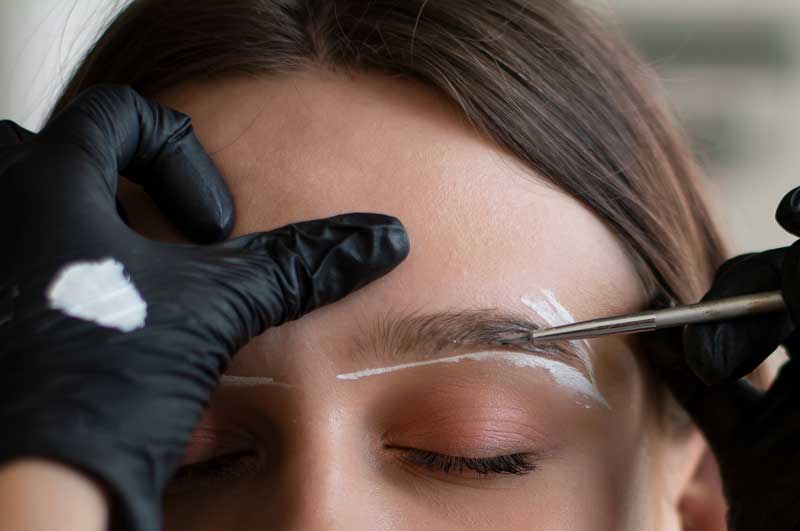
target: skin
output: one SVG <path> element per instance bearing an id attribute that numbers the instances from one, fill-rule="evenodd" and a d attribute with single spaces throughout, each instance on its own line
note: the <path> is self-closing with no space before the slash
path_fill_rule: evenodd
<path id="1" fill-rule="evenodd" d="M 179 86 L 155 99 L 192 116 L 197 134 L 231 187 L 238 215 L 234 236 L 351 211 L 375 211 L 396 216 L 406 224 L 412 253 L 394 272 L 337 303 L 254 338 L 236 357 L 226 374 L 252 378 L 247 385 L 223 385 L 217 390 L 188 450 L 185 463 L 204 461 L 219 455 L 256 449 L 258 457 L 239 460 L 227 477 L 199 476 L 174 482 L 165 498 L 166 529 L 470 529 L 627 530 L 724 529 L 721 496 L 715 468 L 698 433 L 670 437 L 657 421 L 642 368 L 630 340 L 619 337 L 590 341 L 597 383 L 610 409 L 580 399 L 541 372 L 494 361 L 434 364 L 352 381 L 336 380 L 336 375 L 394 363 L 378 361 L 380 345 L 364 353 L 363 328 L 387 313 L 494 307 L 529 313 L 520 298 L 549 288 L 577 320 L 643 309 L 645 296 L 629 259 L 609 229 L 577 201 L 561 192 L 474 130 L 445 97 L 417 82 L 365 74 L 311 70 L 269 78 L 233 78 Z M 397 446 L 472 458 L 532 452 L 537 469 L 524 475 L 449 474 L 411 462 Z M 182 240 L 141 191 L 123 182 L 119 195 L 135 229 L 158 240 Z"/>
<path id="2" fill-rule="evenodd" d="M 66 531 L 98 531 L 108 528 L 108 498 L 100 485 L 81 473 L 62 464 L 38 458 L 23 458 L 4 465 L 0 470 L 0 513 L 3 517 L 0 521 L 0 531 L 45 531 L 53 528 L 53 522 L 58 521 L 58 529 Z"/>

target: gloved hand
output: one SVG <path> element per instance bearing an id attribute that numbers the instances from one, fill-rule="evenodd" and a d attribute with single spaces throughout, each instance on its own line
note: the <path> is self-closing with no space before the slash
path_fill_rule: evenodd
<path id="1" fill-rule="evenodd" d="M 127 87 L 106 85 L 88 90 L 36 136 L 9 122 L 0 122 L 0 427 L 0 463 L 24 456 L 45 457 L 72 465 L 100 480 L 111 492 L 114 524 L 131 530 L 154 530 L 160 528 L 160 492 L 180 461 L 192 430 L 231 355 L 257 334 L 340 298 L 394 268 L 409 253 L 406 233 L 397 219 L 379 214 L 349 214 L 296 224 L 211 245 L 173 244 L 151 241 L 129 229 L 114 209 L 118 173 L 142 185 L 192 238 L 205 242 L 225 239 L 233 224 L 233 208 L 228 189 L 194 136 L 189 117 L 149 102 Z"/>
<path id="2" fill-rule="evenodd" d="M 715 323 L 687 326 L 682 339 L 685 359 L 660 353 L 651 357 L 651 361 L 666 380 L 676 397 L 688 411 L 705 435 L 717 458 L 729 507 L 728 518 L 730 531 L 784 531 L 800 529 L 800 378 L 798 360 L 793 358 L 800 350 L 800 335 L 795 324 L 800 323 L 800 240 L 790 247 L 736 257 L 725 263 L 718 271 L 714 282 L 704 301 L 762 291 L 781 290 L 789 311 Z M 790 357 L 767 392 L 762 391 L 740 378 L 753 370 L 781 344 L 785 346 Z M 800 235 L 800 187 L 784 197 L 777 210 L 776 218 L 782 227 L 796 236 Z M 672 352 L 681 352 L 679 344 Z"/>

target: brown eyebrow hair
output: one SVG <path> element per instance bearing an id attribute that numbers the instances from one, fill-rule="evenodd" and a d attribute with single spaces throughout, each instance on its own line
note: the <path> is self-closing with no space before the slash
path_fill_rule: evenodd
<path id="1" fill-rule="evenodd" d="M 360 361 L 368 363 L 405 362 L 410 358 L 420 360 L 432 359 L 448 354 L 464 353 L 476 348 L 518 351 L 544 357 L 565 363 L 590 376 L 591 371 L 580 352 L 580 345 L 576 342 L 562 342 L 526 347 L 505 345 L 502 340 L 548 326 L 544 320 L 534 314 L 517 312 L 496 308 L 469 308 L 465 309 L 453 309 L 432 313 L 414 312 L 407 314 L 389 311 L 359 325 L 359 332 L 355 337 L 356 347 L 355 357 Z"/>

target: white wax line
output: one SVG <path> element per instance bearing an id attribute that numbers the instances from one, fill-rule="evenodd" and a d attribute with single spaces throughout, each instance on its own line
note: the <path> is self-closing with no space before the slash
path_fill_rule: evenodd
<path id="1" fill-rule="evenodd" d="M 273 378 L 267 377 L 255 377 L 228 375 L 222 375 L 220 382 L 221 384 L 226 385 L 242 387 L 249 387 L 266 385 L 284 387 L 288 388 L 293 387 L 291 384 L 280 382 L 276 382 Z"/>
<path id="2" fill-rule="evenodd" d="M 356 380 L 367 377 L 380 375 L 401 370 L 443 363 L 456 363 L 467 360 L 476 361 L 502 361 L 520 367 L 546 370 L 556 384 L 563 386 L 574 392 L 591 398 L 604 406 L 609 407 L 606 401 L 599 392 L 593 383 L 588 380 L 581 372 L 561 362 L 533 354 L 507 351 L 485 351 L 423 361 L 401 364 L 385 367 L 367 369 L 355 372 L 340 374 L 335 377 L 340 380 Z"/>
<path id="3" fill-rule="evenodd" d="M 574 323 L 575 320 L 571 313 L 557 300 L 552 290 L 545 289 L 540 292 L 544 300 L 538 300 L 531 295 L 523 296 L 521 302 L 539 315 L 550 326 L 556 326 Z M 575 347 L 576 353 L 584 363 L 592 386 L 598 396 L 602 396 L 597 385 L 591 357 L 591 348 L 589 344 L 586 340 L 574 340 L 569 342 Z M 603 403 L 610 408 L 604 398 Z"/>
<path id="4" fill-rule="evenodd" d="M 574 323 L 575 320 L 571 313 L 562 305 L 558 301 L 551 290 L 542 290 L 543 301 L 535 300 L 529 295 L 521 297 L 521 302 L 536 313 L 550 326 L 559 326 Z M 588 344 L 585 340 L 573 340 L 569 342 L 574 345 L 576 352 L 585 365 L 591 381 L 595 384 L 595 377 L 590 355 L 590 348 Z"/>

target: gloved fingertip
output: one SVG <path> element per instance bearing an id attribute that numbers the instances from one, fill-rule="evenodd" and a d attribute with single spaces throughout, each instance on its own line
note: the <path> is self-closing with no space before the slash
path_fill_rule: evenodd
<path id="1" fill-rule="evenodd" d="M 776 220 L 783 229 L 796 236 L 800 236 L 800 187 L 797 187 L 785 195 L 780 202 L 775 215 Z"/>
<path id="2" fill-rule="evenodd" d="M 246 235 L 219 245 L 219 248 L 256 257 L 263 261 L 262 266 L 270 271 L 271 282 L 281 287 L 264 299 L 264 318 L 254 325 L 254 330 L 260 330 L 263 324 L 276 326 L 286 321 L 295 319 L 321 306 L 332 303 L 395 269 L 410 253 L 410 245 L 406 230 L 397 218 L 381 214 L 365 213 L 349 213 L 326 218 L 290 224 L 266 233 Z"/>
<path id="3" fill-rule="evenodd" d="M 205 204 L 188 210 L 189 216 L 181 220 L 179 216 L 172 216 L 177 226 L 196 243 L 209 244 L 225 241 L 232 232 L 235 222 L 235 217 L 233 201 L 229 194 L 220 192 L 213 200 L 214 205 L 210 208 L 208 199 Z"/>
<path id="4" fill-rule="evenodd" d="M 80 145 L 83 149 L 75 152 L 102 164 L 97 176 L 89 175 L 83 184 L 88 192 L 97 188 L 116 190 L 116 176 L 121 175 L 142 186 L 160 208 L 180 230 L 197 243 L 212 243 L 225 240 L 234 226 L 234 205 L 227 185 L 194 133 L 191 118 L 185 114 L 145 98 L 129 85 L 98 84 L 82 92 L 75 101 L 52 119 L 38 136 L 50 142 Z"/>
<path id="5" fill-rule="evenodd" d="M 147 169 L 147 180 L 138 175 L 138 181 L 159 206 L 184 233 L 197 243 L 214 243 L 223 241 L 230 235 L 235 223 L 235 212 L 233 200 L 229 189 L 223 178 L 189 126 L 183 135 L 172 144 L 163 150 Z"/>
<path id="6" fill-rule="evenodd" d="M 387 265 L 391 264 L 392 268 L 402 262 L 410 254 L 410 242 L 407 231 L 401 221 L 397 218 L 392 216 L 379 214 L 360 214 L 377 226 L 383 226 L 385 233 L 384 247 L 389 259 Z"/>
<path id="7" fill-rule="evenodd" d="M 359 262 L 352 264 L 353 269 L 360 269 L 360 281 L 353 285 L 351 289 L 355 289 L 384 275 L 399 265 L 410 254 L 410 242 L 406 229 L 398 218 L 388 215 L 372 213 L 349 213 L 331 218 L 329 222 L 340 230 L 352 232 L 352 237 L 349 242 L 347 252 L 343 254 L 343 258 L 349 255 L 359 257 Z"/>

